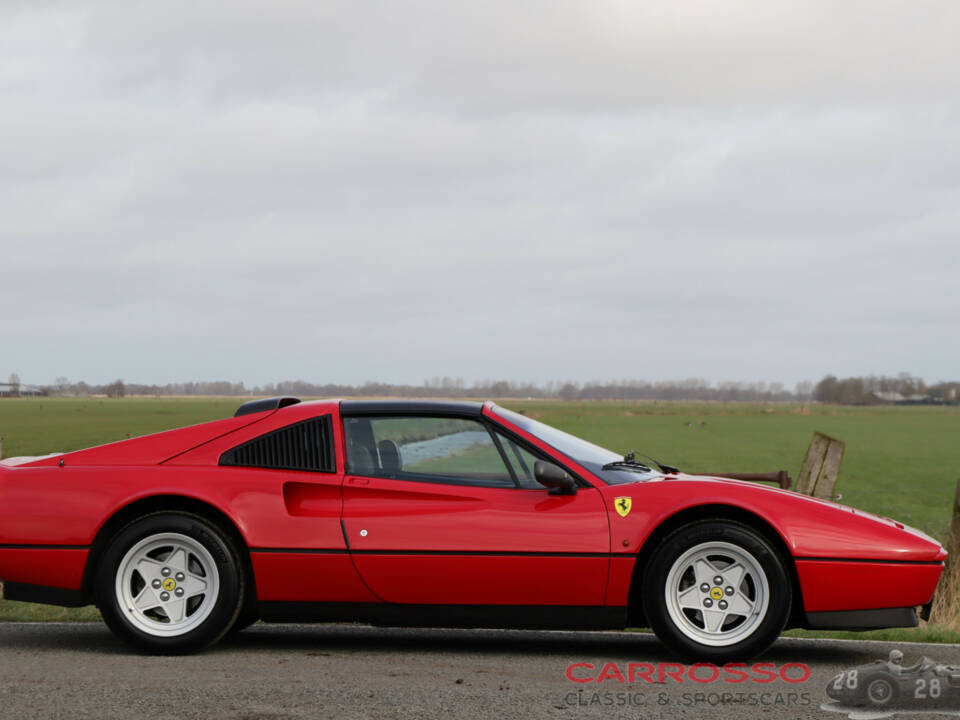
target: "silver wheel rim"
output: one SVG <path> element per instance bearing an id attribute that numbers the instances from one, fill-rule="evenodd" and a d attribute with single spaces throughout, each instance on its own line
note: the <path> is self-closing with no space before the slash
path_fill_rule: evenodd
<path id="1" fill-rule="evenodd" d="M 166 637 L 183 635 L 200 626 L 212 612 L 219 593 L 219 576 L 214 558 L 203 545 L 191 537 L 177 533 L 161 533 L 152 535 L 138 542 L 125 554 L 118 567 L 115 586 L 116 599 L 127 620 L 136 628 L 153 636 Z"/>
<path id="2" fill-rule="evenodd" d="M 687 637 L 701 644 L 715 647 L 732 645 L 752 636 L 765 617 L 769 602 L 769 582 L 756 558 L 739 546 L 719 541 L 711 541 L 694 546 L 682 554 L 673 564 L 668 575 L 665 590 L 667 611 L 674 625 Z"/>

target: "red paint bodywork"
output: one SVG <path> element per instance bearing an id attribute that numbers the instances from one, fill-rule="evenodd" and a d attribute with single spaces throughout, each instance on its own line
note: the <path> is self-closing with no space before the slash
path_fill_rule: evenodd
<path id="1" fill-rule="evenodd" d="M 3 581 L 89 592 L 83 576 L 99 531 L 116 514 L 136 502 L 158 497 L 188 499 L 216 509 L 234 524 L 250 553 L 257 595 L 261 602 L 294 602 L 626 607 L 647 539 L 676 515 L 707 506 L 749 514 L 778 540 L 795 565 L 804 611 L 816 612 L 917 606 L 930 601 L 947 555 L 937 541 L 897 523 L 832 503 L 752 483 L 675 474 L 626 485 L 608 486 L 578 464 L 496 414 L 496 406 L 486 404 L 482 412 L 590 483 L 573 496 L 548 495 L 547 491 L 450 485 L 345 475 L 345 448 L 339 401 L 319 401 L 242 416 L 61 455 L 13 467 L 0 465 L 0 577 Z M 325 473 L 218 466 L 221 453 L 262 434 L 315 416 L 332 415 L 337 472 Z M 632 496 L 632 510 L 624 519 L 614 511 L 613 500 L 622 496 Z"/>

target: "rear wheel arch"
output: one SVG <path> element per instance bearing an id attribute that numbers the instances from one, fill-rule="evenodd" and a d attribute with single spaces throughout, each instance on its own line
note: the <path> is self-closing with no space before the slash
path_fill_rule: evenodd
<path id="1" fill-rule="evenodd" d="M 232 541 L 240 556 L 244 571 L 249 582 L 245 583 L 246 595 L 244 600 L 245 606 L 253 606 L 257 603 L 255 581 L 248 543 L 231 518 L 213 505 L 192 497 L 175 495 L 158 495 L 137 500 L 119 509 L 105 521 L 96 534 L 85 567 L 83 581 L 83 590 L 84 598 L 89 601 L 93 600 L 95 578 L 99 564 L 111 539 L 128 525 L 146 516 L 163 512 L 181 512 L 199 516 L 218 526 Z"/>
<path id="2" fill-rule="evenodd" d="M 763 518 L 751 512 L 735 506 L 714 504 L 689 508 L 678 512 L 662 521 L 646 539 L 638 555 L 631 580 L 628 598 L 628 625 L 634 627 L 644 627 L 648 625 L 642 606 L 642 580 L 647 567 L 655 550 L 664 539 L 677 529 L 694 522 L 709 520 L 724 520 L 743 524 L 763 536 L 779 554 L 788 570 L 794 601 L 787 628 L 802 624 L 803 607 L 801 590 L 794 560 L 786 542 L 780 533 Z"/>

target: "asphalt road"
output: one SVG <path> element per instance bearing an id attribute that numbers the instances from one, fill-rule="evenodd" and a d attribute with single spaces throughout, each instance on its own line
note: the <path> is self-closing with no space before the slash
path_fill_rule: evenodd
<path id="1" fill-rule="evenodd" d="M 752 667 L 747 682 L 691 681 L 686 667 L 680 683 L 668 676 L 676 667 L 664 667 L 664 682 L 619 683 L 614 667 L 626 676 L 631 662 L 652 664 L 656 681 L 657 664 L 674 662 L 652 636 L 643 634 L 388 629 L 338 625 L 256 625 L 204 654 L 182 657 L 152 657 L 129 652 L 100 624 L 0 624 L 0 718 L 126 718 L 279 720 L 290 718 L 484 718 L 625 718 L 649 720 L 664 718 L 846 718 L 847 713 L 823 711 L 827 681 L 842 669 L 883 658 L 897 646 L 910 664 L 922 653 L 944 663 L 960 664 L 960 646 L 868 643 L 782 639 L 757 662 L 771 663 L 795 682 L 758 683 Z M 587 663 L 574 668 L 574 677 L 595 677 L 606 668 L 610 678 L 601 683 L 573 683 L 565 676 L 572 663 Z M 694 671 L 710 680 L 710 667 Z"/>

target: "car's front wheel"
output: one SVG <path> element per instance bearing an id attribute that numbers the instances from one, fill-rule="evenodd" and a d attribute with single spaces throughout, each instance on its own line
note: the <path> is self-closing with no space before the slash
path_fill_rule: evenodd
<path id="1" fill-rule="evenodd" d="M 187 513 L 164 512 L 143 517 L 124 528 L 110 542 L 98 566 L 95 589 L 97 604 L 107 624 L 115 634 L 136 647 L 153 652 L 181 653 L 200 649 L 219 640 L 234 623 L 240 610 L 244 584 L 242 566 L 236 549 L 227 534 L 205 518 Z"/>
<path id="2" fill-rule="evenodd" d="M 643 580 L 644 608 L 648 620 L 661 641 L 682 656 L 715 662 L 749 658 L 760 653 L 772 644 L 784 627 L 791 608 L 791 582 L 783 560 L 767 540 L 750 527 L 728 520 L 708 520 L 689 524 L 668 535 L 654 551 Z"/>

